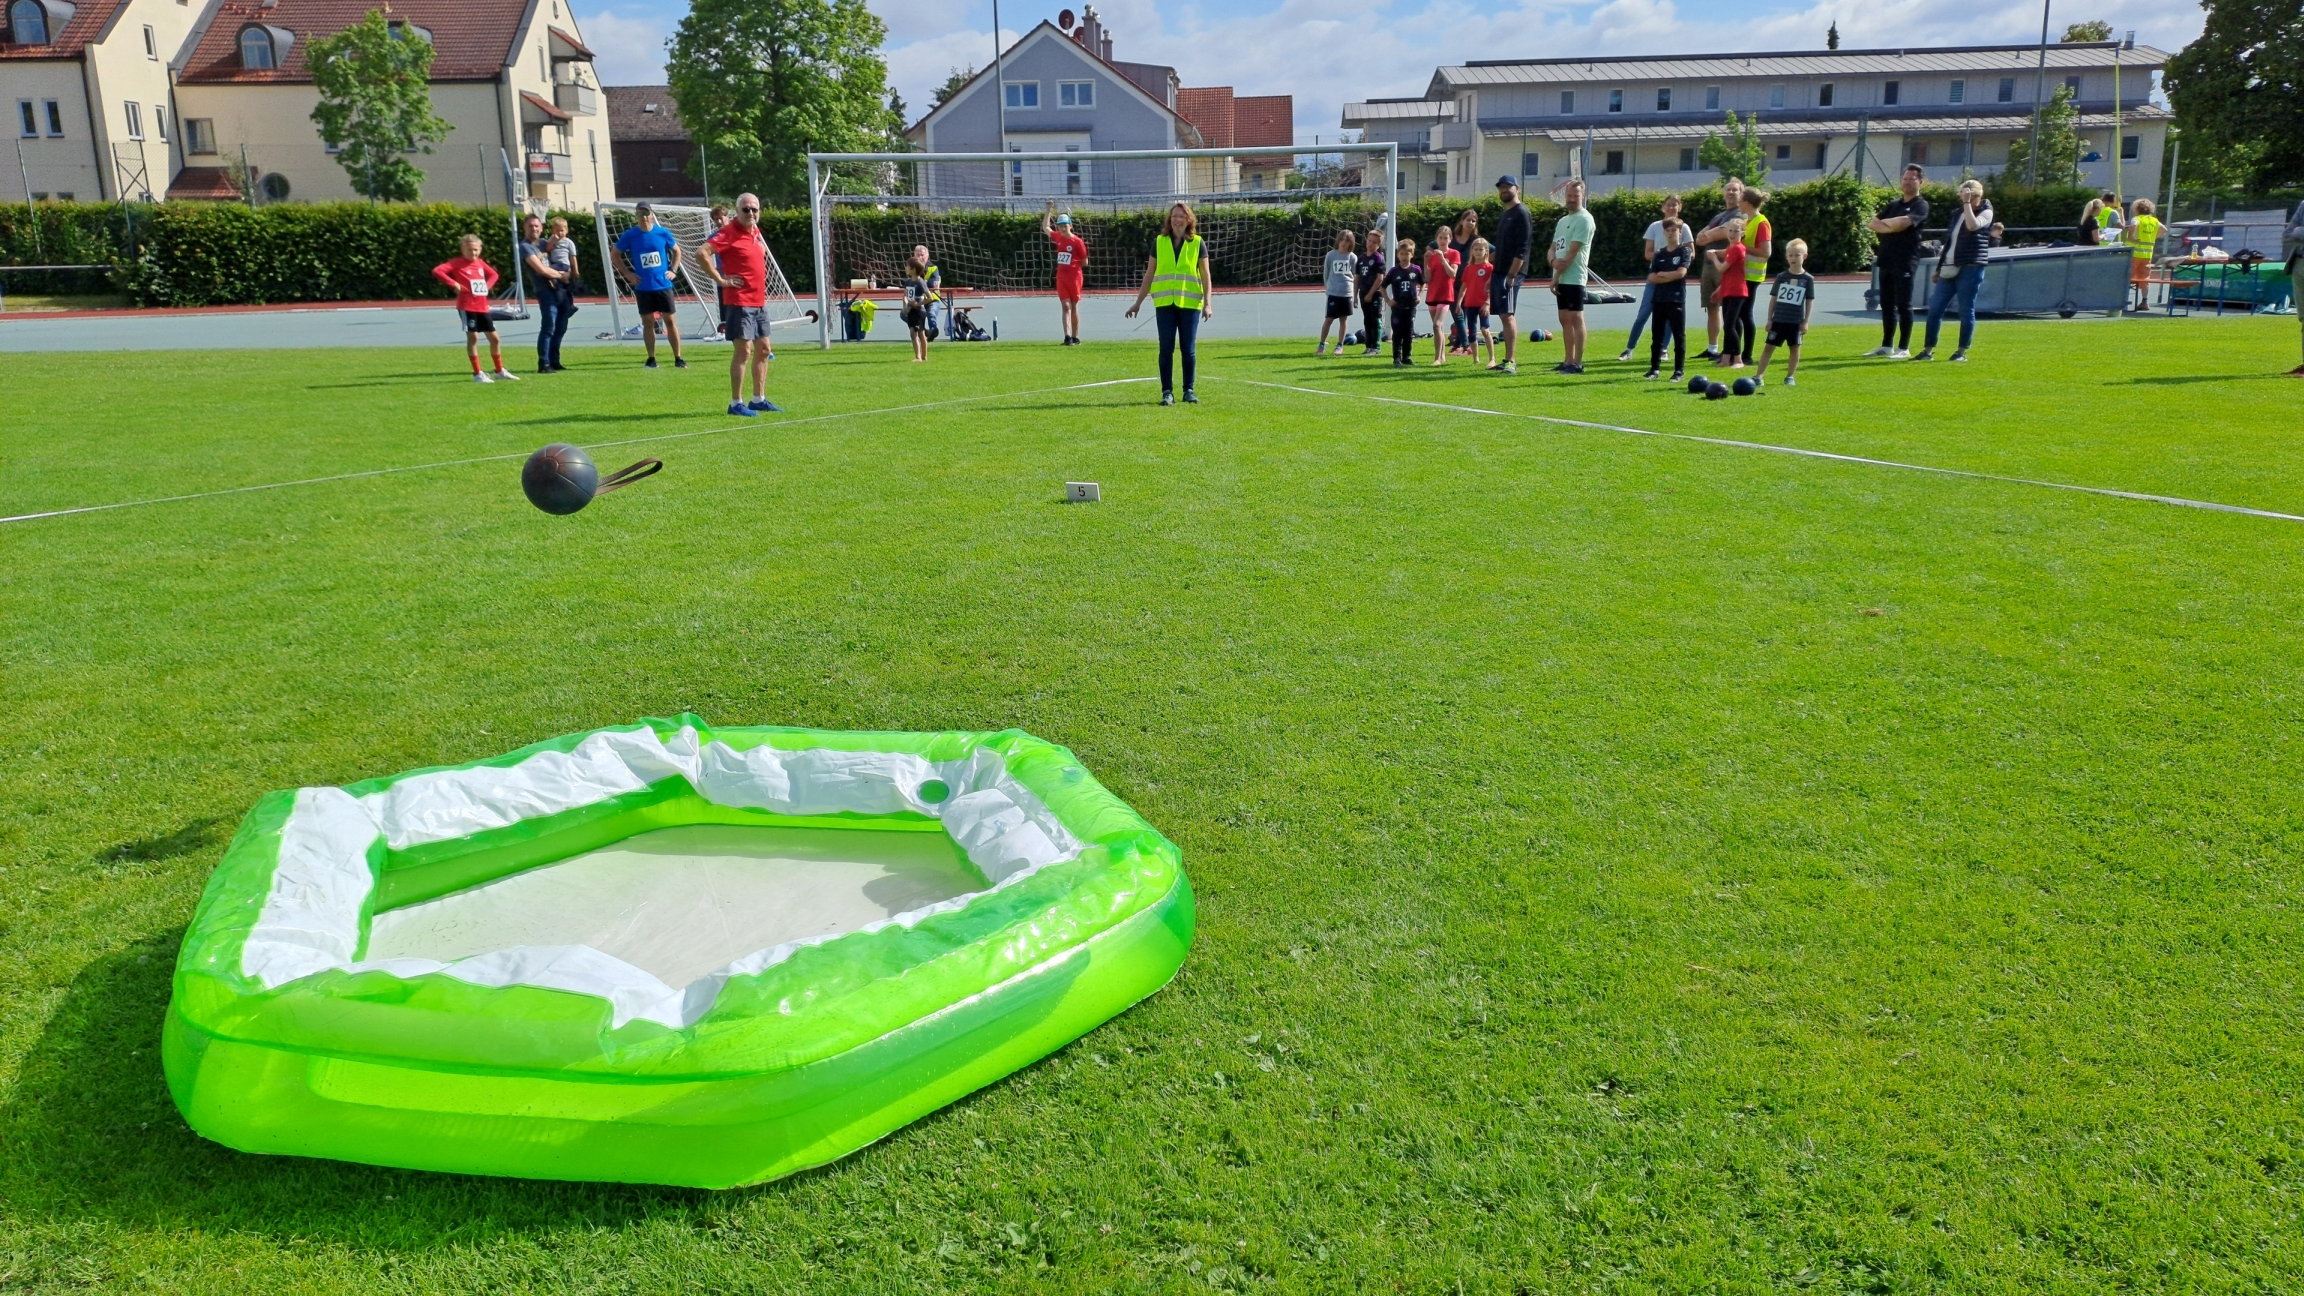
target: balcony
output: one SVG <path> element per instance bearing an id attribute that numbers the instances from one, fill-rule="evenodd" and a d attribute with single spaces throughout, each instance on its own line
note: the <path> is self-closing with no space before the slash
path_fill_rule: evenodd
<path id="1" fill-rule="evenodd" d="M 527 179 L 530 184 L 569 184 L 574 180 L 571 155 L 536 151 L 529 151 L 526 163 Z"/>
<path id="2" fill-rule="evenodd" d="M 558 82 L 553 87 L 554 101 L 557 107 L 573 116 L 591 116 L 598 114 L 598 91 L 591 86 L 569 82 Z"/>

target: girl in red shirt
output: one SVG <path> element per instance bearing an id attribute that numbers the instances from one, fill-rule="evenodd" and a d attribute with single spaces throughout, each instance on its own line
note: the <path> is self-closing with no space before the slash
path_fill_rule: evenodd
<path id="1" fill-rule="evenodd" d="M 490 312 L 490 294 L 500 275 L 481 258 L 482 242 L 478 235 L 468 234 L 461 238 L 459 256 L 434 267 L 434 277 L 455 290 L 458 310 L 462 313 L 467 337 L 467 353 L 476 382 L 485 384 L 493 380 L 481 370 L 478 354 L 478 341 L 481 334 L 487 334 L 495 377 L 507 381 L 519 381 L 503 367 L 499 341 Z"/>
<path id="2" fill-rule="evenodd" d="M 1456 276 L 1461 263 L 1461 254 L 1451 246 L 1453 232 L 1450 226 L 1442 225 L 1438 230 L 1425 260 L 1426 282 L 1426 302 L 1433 324 L 1435 353 L 1434 366 L 1446 363 L 1447 323 L 1455 302 Z"/>
<path id="3" fill-rule="evenodd" d="M 1717 365 L 1733 369 L 1744 367 L 1753 344 L 1750 336 L 1753 317 L 1750 284 L 1746 276 L 1746 248 L 1741 236 L 1741 222 L 1730 222 L 1731 239 L 1724 247 L 1708 254 L 1721 269 L 1723 279 L 1716 293 L 1723 316 L 1723 344 Z"/>
<path id="4" fill-rule="evenodd" d="M 1495 268 L 1490 246 L 1485 239 L 1474 238 L 1469 245 L 1469 263 L 1461 270 L 1460 299 L 1467 352 L 1478 364 L 1481 344 L 1487 345 L 1490 362 L 1496 361 L 1495 344 L 1487 324 L 1486 315 Z"/>

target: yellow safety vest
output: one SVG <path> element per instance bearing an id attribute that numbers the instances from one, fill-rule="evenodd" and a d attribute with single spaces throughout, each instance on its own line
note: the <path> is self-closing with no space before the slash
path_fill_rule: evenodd
<path id="1" fill-rule="evenodd" d="M 1772 237 L 1772 225 L 1764 215 L 1755 214 L 1754 219 L 1746 224 L 1744 241 L 1747 249 L 1746 276 L 1748 282 L 1757 283 L 1765 281 L 1768 276 L 1768 258 L 1761 256 L 1758 250 L 1762 237 Z"/>
<path id="2" fill-rule="evenodd" d="M 1200 309 L 1204 303 L 1204 292 L 1200 274 L 1202 240 L 1197 236 L 1190 237 L 1178 248 L 1172 236 L 1163 231 L 1156 239 L 1156 261 L 1150 296 L 1155 307 L 1171 305 L 1193 310 Z"/>
<path id="3" fill-rule="evenodd" d="M 2148 260 L 2152 255 L 2161 231 L 2161 223 L 2155 215 L 2144 215 L 2136 218 L 2130 229 L 2134 259 Z"/>

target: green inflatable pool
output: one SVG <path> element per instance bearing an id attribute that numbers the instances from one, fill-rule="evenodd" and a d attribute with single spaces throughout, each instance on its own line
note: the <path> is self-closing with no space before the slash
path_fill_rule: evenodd
<path id="1" fill-rule="evenodd" d="M 1176 847 L 1092 778 L 1069 751 L 1021 732 L 849 733 L 774 727 L 716 728 L 687 715 L 566 736 L 492 759 L 348 785 L 269 793 L 254 806 L 208 884 L 183 943 L 164 1029 L 163 1060 L 173 1099 L 196 1132 L 237 1149 L 474 1174 L 723 1187 L 758 1182 L 834 1160 L 1063 1046 L 1169 982 L 1194 931 L 1193 900 Z"/>

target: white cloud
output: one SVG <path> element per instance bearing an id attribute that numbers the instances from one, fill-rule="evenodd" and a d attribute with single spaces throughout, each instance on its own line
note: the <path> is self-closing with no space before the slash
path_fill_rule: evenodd
<path id="1" fill-rule="evenodd" d="M 599 57 L 594 69 L 603 85 L 647 85 L 664 83 L 665 42 L 678 22 L 659 11 L 644 11 L 634 15 L 602 10 L 583 19 L 583 37 Z"/>

